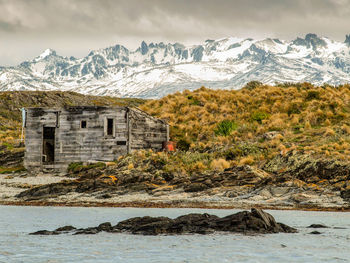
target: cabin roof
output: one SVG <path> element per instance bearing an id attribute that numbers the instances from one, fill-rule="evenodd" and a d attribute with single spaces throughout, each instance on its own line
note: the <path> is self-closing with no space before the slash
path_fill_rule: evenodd
<path id="1" fill-rule="evenodd" d="M 126 106 L 67 106 L 65 107 L 59 107 L 55 108 L 47 107 L 30 107 L 24 108 L 35 112 L 37 111 L 40 112 L 45 111 L 49 111 L 47 112 L 53 111 L 55 112 L 63 110 L 65 111 L 72 112 L 85 110 L 86 111 L 98 111 L 108 109 L 114 110 L 112 109 L 118 110 L 123 109 L 132 111 L 137 112 L 137 113 L 147 117 L 156 121 L 159 121 L 164 123 L 167 124 L 167 121 L 152 116 L 146 112 L 138 108 L 133 108 Z"/>
<path id="2" fill-rule="evenodd" d="M 126 106 L 95 106 L 88 105 L 84 106 L 73 106 L 55 107 L 27 107 L 24 109 L 39 110 L 61 110 L 80 109 L 89 110 L 108 109 L 112 109 L 131 108 Z"/>

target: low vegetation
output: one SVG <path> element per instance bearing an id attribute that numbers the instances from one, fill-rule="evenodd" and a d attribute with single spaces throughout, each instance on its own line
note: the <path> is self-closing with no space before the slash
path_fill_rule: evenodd
<path id="1" fill-rule="evenodd" d="M 0 166 L 0 174 L 16 173 L 20 172 L 25 171 L 25 168 L 23 166 L 13 167 L 4 167 Z"/>
<path id="2" fill-rule="evenodd" d="M 278 154 L 285 154 L 289 151 L 296 150 L 306 154 L 310 154 L 348 161 L 350 157 L 350 85 L 344 85 L 335 87 L 326 85 L 322 86 L 314 86 L 309 83 L 287 83 L 270 86 L 255 81 L 238 90 L 213 90 L 203 87 L 194 91 L 178 92 L 158 100 L 151 100 L 140 106 L 145 111 L 156 117 L 167 120 L 171 128 L 171 138 L 183 147 L 185 141 L 189 152 L 194 154 L 209 153 L 211 161 L 221 158 L 233 164 L 251 164 L 260 165 Z M 203 170 L 211 166 L 204 163 Z"/>
<path id="3" fill-rule="evenodd" d="M 72 162 L 74 163 L 70 163 L 67 170 L 71 173 L 77 173 L 94 168 L 103 167 L 107 166 L 106 165 L 106 164 L 102 162 L 98 162 L 85 165 L 84 166 L 83 162 Z"/>
<path id="4" fill-rule="evenodd" d="M 171 140 L 175 141 L 179 151 L 175 153 L 157 153 L 145 150 L 121 157 L 112 166 L 122 162 L 129 170 L 136 169 L 145 170 L 158 167 L 157 171 L 173 176 L 177 174 L 190 176 L 195 173 L 216 170 L 221 171 L 229 167 L 246 164 L 261 167 L 277 155 L 285 155 L 291 151 L 324 158 L 350 161 L 350 85 L 334 86 L 314 86 L 309 83 L 286 83 L 273 86 L 265 85 L 259 82 L 251 82 L 240 90 L 213 90 L 203 87 L 194 91 L 178 92 L 157 100 L 122 99 L 105 97 L 95 97 L 63 92 L 0 92 L 0 131 L 1 151 L 11 151 L 21 146 L 19 143 L 21 118 L 19 109 L 23 107 L 44 106 L 55 107 L 69 105 L 127 105 L 136 106 L 156 117 L 167 120 L 170 125 Z M 70 165 L 71 173 L 78 173 L 91 167 L 78 163 Z M 93 164 L 98 166 L 103 164 Z"/>

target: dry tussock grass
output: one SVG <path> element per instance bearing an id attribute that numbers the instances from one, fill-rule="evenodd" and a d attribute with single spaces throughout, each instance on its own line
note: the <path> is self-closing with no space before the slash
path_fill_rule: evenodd
<path id="1" fill-rule="evenodd" d="M 344 150 L 338 150 L 334 148 L 323 150 L 316 150 L 330 144 L 334 140 L 344 137 L 344 140 L 350 143 L 350 84 L 337 87 L 319 87 L 306 83 L 288 85 L 274 86 L 263 85 L 252 89 L 230 90 L 211 90 L 204 87 L 194 91 L 178 92 L 161 99 L 147 102 L 140 108 L 157 117 L 168 119 L 171 127 L 171 139 L 177 141 L 185 139 L 191 143 L 191 149 L 208 148 L 229 147 L 243 142 L 256 143 L 267 148 L 263 158 L 269 158 L 280 152 L 286 150 L 280 148 L 281 140 L 277 139 L 264 143 L 260 136 L 269 131 L 276 131 L 283 135 L 283 144 L 288 150 L 292 144 L 296 149 L 301 150 L 306 147 L 309 151 L 320 152 L 326 156 L 336 152 L 340 155 L 345 155 Z M 214 131 L 219 123 L 225 120 L 233 120 L 239 127 L 224 138 L 215 135 Z M 238 156 L 235 160 L 239 162 L 242 156 Z"/>

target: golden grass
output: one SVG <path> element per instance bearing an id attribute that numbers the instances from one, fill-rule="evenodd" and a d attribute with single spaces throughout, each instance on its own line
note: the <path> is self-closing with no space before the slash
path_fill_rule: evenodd
<path id="1" fill-rule="evenodd" d="M 326 157 L 331 156 L 335 152 L 340 153 L 333 155 L 337 158 L 343 155 L 345 159 L 350 159 L 350 157 L 345 155 L 344 151 L 331 147 L 327 148 L 334 140 L 343 139 L 349 143 L 350 139 L 350 85 L 344 85 L 336 87 L 322 87 L 314 86 L 309 83 L 298 83 L 296 84 L 276 86 L 261 85 L 252 89 L 230 90 L 211 90 L 203 87 L 194 91 L 178 92 L 158 100 L 149 101 L 141 105 L 141 109 L 157 117 L 167 119 L 171 127 L 171 139 L 177 141 L 184 139 L 190 142 L 192 151 L 200 149 L 211 148 L 213 152 L 219 148 L 228 148 L 244 142 L 261 145 L 259 147 L 268 149 L 263 158 L 270 158 L 278 153 L 287 151 L 291 147 L 298 150 L 306 149 L 311 152 L 318 152 Z M 215 130 L 218 124 L 225 120 L 234 121 L 238 126 L 237 130 L 225 137 L 215 135 Z M 280 137 L 266 142 L 260 136 L 270 131 L 277 131 Z M 244 156 L 237 156 L 236 161 L 240 161 Z M 319 151 L 324 145 L 327 149 Z M 282 149 L 281 141 L 286 149 Z"/>
<path id="2" fill-rule="evenodd" d="M 179 152 L 174 154 L 158 153 L 147 151 L 138 151 L 130 157 L 120 157 L 117 163 L 131 157 L 126 167 L 130 169 L 149 169 L 150 161 L 158 163 L 167 172 L 182 175 L 187 175 L 208 170 L 222 170 L 233 165 L 241 164 L 259 165 L 269 160 L 278 154 L 286 154 L 290 151 L 299 151 L 309 154 L 315 154 L 330 158 L 350 161 L 350 84 L 337 87 L 319 87 L 306 83 L 276 86 L 261 85 L 251 89 L 244 88 L 240 90 L 213 90 L 203 87 L 194 91 L 178 92 L 157 100 L 150 100 L 139 106 L 143 110 L 156 117 L 167 120 L 170 125 L 171 139 L 177 142 L 184 140 L 190 144 L 189 152 Z M 26 106 L 37 106 L 28 103 L 29 97 L 24 99 L 16 98 L 20 93 L 6 94 L 0 94 L 1 103 L 0 108 L 0 144 L 10 149 L 19 142 L 20 134 L 20 117 L 18 108 Z M 133 103 L 143 103 L 139 101 L 130 101 L 105 97 L 88 97 L 88 102 L 100 105 L 126 105 Z M 215 132 L 219 124 L 224 121 L 233 121 L 237 126 L 235 130 L 224 136 Z M 61 103 L 74 104 L 86 99 L 83 95 L 68 94 Z M 265 136 L 269 132 L 278 133 L 272 139 Z M 8 110 L 12 104 L 15 114 Z M 34 96 L 45 96 L 43 92 Z"/>
<path id="3" fill-rule="evenodd" d="M 225 169 L 230 167 L 230 163 L 224 159 L 220 158 L 218 159 L 216 159 L 212 161 L 211 166 L 211 167 L 213 170 L 222 171 Z"/>
<path id="4" fill-rule="evenodd" d="M 240 165 L 250 165 L 254 163 L 254 158 L 252 156 L 249 156 L 242 158 L 239 162 Z"/>

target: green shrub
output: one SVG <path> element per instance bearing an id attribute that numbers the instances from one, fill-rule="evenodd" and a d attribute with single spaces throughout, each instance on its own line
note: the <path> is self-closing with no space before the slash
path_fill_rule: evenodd
<path id="1" fill-rule="evenodd" d="M 93 163 L 86 166 L 83 168 L 89 169 L 101 167 L 100 168 L 106 167 L 106 164 L 103 162 L 96 162 L 98 163 Z"/>
<path id="2" fill-rule="evenodd" d="M 243 88 L 244 89 L 252 90 L 258 87 L 263 85 L 263 83 L 259 81 L 251 81 L 247 83 Z"/>
<path id="3" fill-rule="evenodd" d="M 153 166 L 159 168 L 157 169 L 161 169 L 165 164 L 166 166 L 167 161 L 164 155 L 157 155 L 157 156 L 152 158 L 151 161 L 151 162 Z"/>
<path id="4" fill-rule="evenodd" d="M 318 99 L 316 100 L 320 99 L 320 93 L 318 91 L 312 90 L 310 91 L 308 91 L 307 94 L 306 99 L 307 101 L 315 99 Z"/>
<path id="5" fill-rule="evenodd" d="M 16 173 L 24 171 L 26 171 L 26 170 L 23 166 L 13 167 L 4 167 L 0 166 L 0 174 Z"/>
<path id="6" fill-rule="evenodd" d="M 184 151 L 188 151 L 190 147 L 190 143 L 191 144 L 187 139 L 183 138 L 179 140 L 176 144 L 177 149 Z"/>
<path id="7" fill-rule="evenodd" d="M 3 142 L 2 145 L 3 146 L 7 148 L 7 150 L 13 150 L 14 149 L 14 145 L 10 143 L 6 142 Z"/>
<path id="8" fill-rule="evenodd" d="M 229 136 L 233 131 L 237 129 L 238 125 L 233 121 L 228 120 L 224 120 L 217 124 L 215 131 L 214 129 L 215 135 L 220 136 Z"/>
<path id="9" fill-rule="evenodd" d="M 78 173 L 79 172 L 87 170 L 94 168 L 102 168 L 106 166 L 106 164 L 102 162 L 92 163 L 87 165 L 83 165 L 83 162 L 72 162 L 74 163 L 70 163 L 68 167 L 68 172 Z"/>
<path id="10" fill-rule="evenodd" d="M 191 96 L 187 96 L 188 101 L 189 99 L 189 104 L 192 105 L 203 106 L 203 103 L 195 97 Z"/>
<path id="11" fill-rule="evenodd" d="M 79 170 L 83 165 L 83 163 L 81 162 L 72 162 L 74 163 L 70 163 L 68 166 L 68 172 L 75 172 Z"/>
<path id="12" fill-rule="evenodd" d="M 253 121 L 257 121 L 260 125 L 262 122 L 262 120 L 267 119 L 268 119 L 269 115 L 269 114 L 264 112 L 256 111 L 257 112 L 253 112 L 251 116 L 251 120 Z"/>
<path id="13" fill-rule="evenodd" d="M 336 102 L 332 102 L 330 103 L 329 104 L 329 108 L 334 112 L 332 113 L 336 112 L 336 108 L 338 107 L 338 103 Z"/>
<path id="14" fill-rule="evenodd" d="M 293 103 L 294 104 L 291 104 L 288 108 L 287 112 L 288 116 L 292 115 L 293 114 L 300 114 L 301 112 L 298 105 Z"/>
<path id="15" fill-rule="evenodd" d="M 301 129 L 304 128 L 304 125 L 300 124 L 293 126 L 292 129 L 295 135 L 296 134 L 302 133 Z"/>
<path id="16" fill-rule="evenodd" d="M 246 156 L 256 154 L 265 154 L 267 150 L 266 148 L 262 147 L 261 147 L 257 144 L 245 143 L 243 143 L 239 145 L 239 148 L 242 152 L 242 156 Z"/>
<path id="17" fill-rule="evenodd" d="M 238 157 L 242 156 L 243 154 L 242 150 L 240 148 L 236 147 L 232 148 L 230 148 L 224 151 L 223 156 L 226 160 L 234 160 Z"/>

